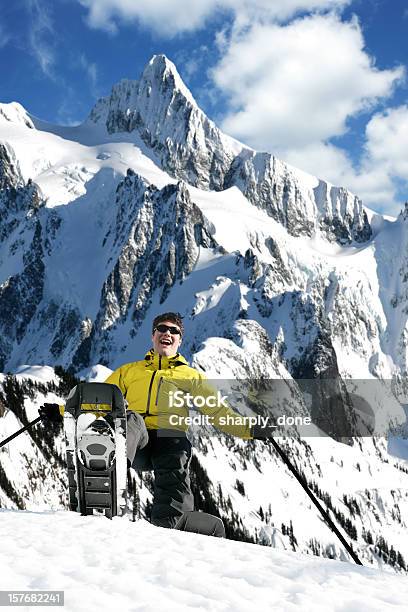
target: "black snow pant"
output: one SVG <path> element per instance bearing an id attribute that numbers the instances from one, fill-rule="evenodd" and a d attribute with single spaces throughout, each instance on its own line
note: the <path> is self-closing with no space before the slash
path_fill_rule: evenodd
<path id="1" fill-rule="evenodd" d="M 189 469 L 191 457 L 191 443 L 183 432 L 177 432 L 173 430 L 147 430 L 143 418 L 137 413 L 129 412 L 127 423 L 127 455 L 132 467 L 136 470 L 153 470 L 155 478 L 151 522 L 158 526 L 173 528 L 183 513 L 194 509 L 194 502 L 190 484 Z"/>

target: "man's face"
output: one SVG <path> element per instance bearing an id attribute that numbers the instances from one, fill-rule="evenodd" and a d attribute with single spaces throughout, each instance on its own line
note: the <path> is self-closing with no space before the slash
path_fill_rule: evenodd
<path id="1" fill-rule="evenodd" d="M 158 328 L 162 328 L 164 330 L 162 331 L 156 328 L 152 336 L 153 347 L 156 353 L 163 356 L 171 357 L 176 354 L 181 343 L 181 334 L 170 333 L 170 330 L 164 328 L 173 328 L 180 331 L 179 325 L 169 320 L 165 320 L 157 325 Z"/>

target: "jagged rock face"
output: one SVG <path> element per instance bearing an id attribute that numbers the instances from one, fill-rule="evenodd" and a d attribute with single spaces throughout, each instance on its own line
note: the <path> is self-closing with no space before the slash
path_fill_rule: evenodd
<path id="1" fill-rule="evenodd" d="M 88 335 L 82 342 L 72 361 L 75 367 L 90 365 L 88 361 L 96 358 L 103 363 L 109 363 L 115 351 L 110 338 L 111 329 L 127 321 L 131 321 L 131 335 L 135 335 L 149 308 L 155 293 L 159 294 L 159 302 L 163 303 L 176 282 L 181 283 L 192 271 L 197 261 L 200 246 L 213 249 L 217 246 L 210 233 L 210 229 L 200 210 L 191 200 L 186 186 L 182 183 L 167 186 L 161 190 L 149 185 L 133 172 L 129 170 L 127 177 L 118 185 L 116 197 L 117 215 L 114 231 L 113 248 L 119 249 L 119 257 L 103 285 L 98 316 Z"/>
<path id="2" fill-rule="evenodd" d="M 258 153 L 251 151 L 244 151 L 236 157 L 225 179 L 224 187 L 229 188 L 235 184 L 253 204 L 263 209 L 272 217 L 287 228 L 292 234 L 297 235 L 304 233 L 310 235 L 313 229 L 313 218 L 310 214 L 307 219 L 307 203 L 296 188 L 296 184 L 291 178 L 284 164 L 267 153 Z"/>
<path id="3" fill-rule="evenodd" d="M 11 155 L 5 146 L 0 145 L 0 240 L 3 246 L 2 257 L 19 258 L 21 271 L 5 280 L 0 286 L 0 328 L 1 332 L 0 351 L 0 369 L 2 369 L 14 343 L 22 340 L 43 296 L 44 274 L 42 239 L 42 227 L 37 215 L 41 201 L 37 187 L 30 181 L 25 185 L 18 170 L 11 160 Z"/>
<path id="4" fill-rule="evenodd" d="M 361 200 L 343 188 L 333 187 L 329 188 L 327 184 L 323 181 L 319 181 L 319 186 L 314 189 L 315 199 L 316 205 L 320 213 L 319 217 L 319 225 L 321 230 L 328 238 L 336 241 L 340 244 L 348 244 L 354 241 L 360 243 L 368 242 L 372 235 L 372 230 L 368 220 L 366 212 L 363 208 Z"/>
<path id="5" fill-rule="evenodd" d="M 234 156 L 228 141 L 214 124 L 204 114 L 198 107 L 188 90 L 182 82 L 173 64 L 163 56 L 155 56 L 148 64 L 139 81 L 124 80 L 113 87 L 111 95 L 98 101 L 88 119 L 93 122 L 104 124 L 109 134 L 120 132 L 132 132 L 136 130 L 144 142 L 157 156 L 163 169 L 175 178 L 182 179 L 199 188 L 218 190 L 222 188 L 225 174 Z"/>
<path id="6" fill-rule="evenodd" d="M 355 241 L 364 242 L 370 239 L 372 233 L 367 217 L 360 200 L 342 188 L 329 187 L 324 181 L 320 181 L 316 189 L 305 189 L 296 175 L 296 171 L 268 153 L 257 153 L 253 151 L 243 150 L 234 160 L 225 178 L 224 187 L 238 186 L 247 198 L 256 206 L 265 210 L 268 214 L 285 227 L 291 235 L 298 236 L 302 235 L 311 236 L 319 230 L 330 240 L 345 244 Z"/>
<path id="7" fill-rule="evenodd" d="M 6 191 L 16 187 L 18 183 L 21 179 L 18 175 L 17 171 L 13 165 L 11 160 L 10 153 L 4 145 L 0 145 L 0 188 L 2 191 Z M 6 194 L 2 193 L 2 198 L 5 199 L 5 195 Z"/>
<path id="8" fill-rule="evenodd" d="M 300 359 L 293 363 L 293 375 L 302 391 L 308 393 L 311 399 L 310 413 L 315 424 L 329 436 L 340 441 L 352 436 L 352 418 L 342 397 L 347 395 L 341 386 L 341 379 L 336 356 L 328 328 L 321 327 L 317 332 L 315 340 L 307 348 Z"/>
<path id="9" fill-rule="evenodd" d="M 131 170 L 118 185 L 114 205 L 116 212 L 102 241 L 108 267 L 100 292 L 100 302 L 95 319 L 87 318 L 70 298 L 69 291 L 62 302 L 55 297 L 62 291 L 48 282 L 52 294 L 42 303 L 46 273 L 44 258 L 51 262 L 58 248 L 65 248 L 64 237 L 75 235 L 76 218 L 69 215 L 63 216 L 56 209 L 42 209 L 42 220 L 38 218 L 38 192 L 33 184 L 24 185 L 11 163 L 9 154 L 3 150 L 2 163 L 2 183 L 4 187 L 0 194 L 3 210 L 1 229 L 5 245 L 10 242 L 9 254 L 14 255 L 18 249 L 21 259 L 21 271 L 10 276 L 0 287 L 0 324 L 3 331 L 1 349 L 2 366 L 10 358 L 14 342 L 20 343 L 26 335 L 26 360 L 49 360 L 78 368 L 88 366 L 94 360 L 109 364 L 116 354 L 117 348 L 112 334 L 119 325 L 127 324 L 131 337 L 135 335 L 151 304 L 154 295 L 158 295 L 159 303 L 163 303 L 176 283 L 181 283 L 192 271 L 198 258 L 200 247 L 214 249 L 217 245 L 212 236 L 213 230 L 199 208 L 192 202 L 186 185 L 182 182 L 159 189 L 145 181 Z M 46 349 L 40 349 L 32 337 L 41 332 Z M 14 235 L 22 236 L 17 241 L 13 241 Z"/>
<path id="10" fill-rule="evenodd" d="M 113 287 L 121 317 L 126 313 L 132 293 L 139 284 L 144 272 L 148 271 L 151 277 L 149 284 L 152 291 L 160 288 L 160 303 L 165 300 L 176 281 L 183 281 L 193 269 L 197 259 L 200 245 L 212 249 L 217 245 L 209 233 L 210 229 L 200 209 L 191 201 L 189 192 L 184 184 L 169 185 L 160 190 L 152 185 L 148 185 L 132 172 L 128 172 L 127 178 L 118 186 L 117 199 L 118 208 L 115 243 L 123 244 L 125 235 L 127 240 L 114 270 L 108 280 L 103 299 L 108 301 L 109 287 Z M 114 280 L 116 275 L 118 282 L 115 288 Z"/>
<path id="11" fill-rule="evenodd" d="M 273 311 L 275 299 L 281 300 L 282 296 L 290 285 L 296 284 L 296 280 L 293 276 L 289 268 L 284 261 L 279 247 L 277 243 L 272 237 L 268 237 L 265 241 L 265 245 L 271 256 L 271 263 L 260 261 L 254 252 L 252 248 L 245 252 L 243 264 L 248 273 L 247 281 L 254 293 L 254 302 L 260 315 L 264 317 L 270 317 Z"/>
<path id="12" fill-rule="evenodd" d="M 2 209 L 2 216 L 1 221 L 4 229 L 6 218 L 10 218 L 13 214 L 22 213 L 28 213 L 36 210 L 40 207 L 41 199 L 37 186 L 29 179 L 25 185 L 21 175 L 17 160 L 11 147 L 0 144 L 0 205 Z"/>

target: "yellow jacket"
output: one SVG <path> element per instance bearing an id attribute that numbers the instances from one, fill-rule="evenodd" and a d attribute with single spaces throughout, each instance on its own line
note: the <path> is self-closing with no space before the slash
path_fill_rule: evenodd
<path id="1" fill-rule="evenodd" d="M 121 390 L 128 403 L 128 409 L 143 415 L 147 429 L 173 429 L 185 431 L 188 427 L 189 402 L 180 399 L 188 394 L 192 397 L 200 396 L 205 399 L 205 404 L 199 407 L 199 411 L 208 416 L 208 422 L 224 432 L 246 439 L 252 438 L 249 426 L 242 422 L 242 417 L 223 402 L 218 401 L 217 391 L 209 383 L 203 374 L 188 365 L 184 357 L 178 353 L 172 357 L 160 356 L 151 349 L 146 355 L 144 360 L 128 363 L 115 370 L 104 382 L 117 385 Z"/>

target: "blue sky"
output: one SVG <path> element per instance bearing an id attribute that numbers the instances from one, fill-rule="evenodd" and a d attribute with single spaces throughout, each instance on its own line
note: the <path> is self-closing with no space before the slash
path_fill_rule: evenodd
<path id="1" fill-rule="evenodd" d="M 268 151 L 304 170 L 351 189 L 374 209 L 396 214 L 408 196 L 408 132 L 407 54 L 408 5 L 404 0 L 223 0 L 101 0 L 17 0 L 7 6 L 4 1 L 0 17 L 0 102 L 18 101 L 32 114 L 52 122 L 70 124 L 82 121 L 98 97 L 108 94 L 112 85 L 122 78 L 137 79 L 152 54 L 164 53 L 172 60 L 203 110 L 227 132 L 255 148 Z"/>

